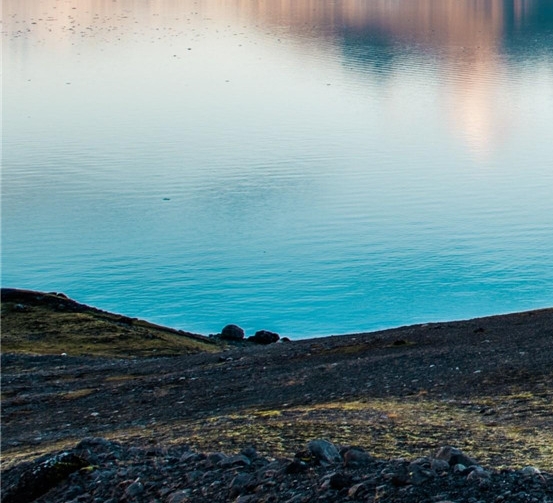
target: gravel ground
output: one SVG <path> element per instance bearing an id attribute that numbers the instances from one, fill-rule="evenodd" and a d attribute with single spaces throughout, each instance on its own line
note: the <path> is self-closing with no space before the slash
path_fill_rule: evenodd
<path id="1" fill-rule="evenodd" d="M 262 471 L 274 460 L 283 459 L 274 469 L 276 485 L 289 482 L 285 467 L 314 439 L 326 439 L 339 448 L 361 444 L 373 460 L 431 458 L 439 447 L 452 444 L 473 456 L 490 472 L 508 469 L 518 479 L 550 487 L 548 472 L 553 469 L 553 309 L 456 322 L 419 325 L 378 332 L 278 343 L 265 346 L 243 343 L 219 352 L 160 358 L 114 358 L 2 354 L 2 430 L 3 486 L 32 461 L 50 459 L 55 452 L 72 452 L 82 439 L 101 438 L 114 449 L 111 441 L 139 457 L 135 468 L 121 468 L 119 459 L 111 469 L 126 491 L 139 477 L 143 488 L 135 496 L 125 494 L 126 501 L 169 501 L 169 493 L 147 488 L 144 477 L 154 462 L 180 479 L 167 482 L 176 491 L 185 491 L 181 501 L 315 501 L 292 497 L 272 499 L 240 499 L 252 494 L 249 488 L 214 500 L 208 488 L 204 499 L 192 498 L 186 491 L 205 485 L 185 481 L 181 472 L 208 470 L 210 452 L 232 456 L 249 447 L 255 449 L 257 461 L 240 467 L 236 473 Z M 343 472 L 343 460 L 331 468 L 312 461 L 297 475 L 321 501 L 349 500 L 351 486 L 374 479 L 375 488 L 392 482 L 383 476 L 384 464 L 363 474 L 357 471 L 346 474 L 349 482 L 334 492 L 331 500 L 318 492 L 332 471 Z M 452 464 L 446 475 L 428 478 L 435 481 L 425 487 L 437 497 L 444 492 L 434 483 L 438 480 L 458 480 Z M 84 492 L 74 495 L 75 501 L 108 501 L 88 490 L 87 482 L 79 482 Z M 402 488 L 404 500 L 380 497 L 379 501 L 434 501 L 430 499 L 405 499 L 407 488 L 417 486 L 409 479 Z M 466 499 L 460 490 L 452 501 L 535 501 L 531 499 Z M 199 456 L 192 468 L 179 460 L 189 451 Z M 519 472 L 527 464 L 544 472 L 539 477 Z M 507 482 L 491 474 L 481 487 Z M 536 496 L 539 502 L 553 500 L 549 492 Z M 134 464 L 133 455 L 125 453 L 123 465 Z M 73 479 L 64 479 L 62 491 L 70 488 Z M 78 471 L 78 477 L 95 477 L 89 472 Z M 64 501 L 46 496 L 40 501 Z"/>

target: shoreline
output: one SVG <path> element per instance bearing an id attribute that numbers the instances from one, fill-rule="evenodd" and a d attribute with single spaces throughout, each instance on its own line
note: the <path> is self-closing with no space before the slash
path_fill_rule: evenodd
<path id="1" fill-rule="evenodd" d="M 204 334 L 176 328 L 140 318 L 128 316 L 124 314 L 111 312 L 100 308 L 77 301 L 60 292 L 47 292 L 7 287 L 1 287 L 1 297 L 3 302 L 27 302 L 33 297 L 40 297 L 39 302 L 50 304 L 57 302 L 62 298 L 74 305 L 74 310 L 84 310 L 112 316 L 125 320 L 139 322 L 158 329 L 172 332 L 179 335 L 185 335 L 191 337 L 196 337 L 202 340 L 209 339 L 212 334 Z M 347 337 L 379 333 L 433 325 L 442 325 L 455 323 L 472 322 L 491 319 L 499 317 L 523 315 L 527 313 L 538 313 L 553 310 L 553 306 L 546 306 L 520 311 L 508 311 L 466 318 L 444 319 L 403 324 L 395 326 L 387 326 L 372 330 L 366 330 L 343 333 L 336 332 L 314 336 L 297 336 L 291 339 L 292 342 L 311 341 L 333 337 Z M 287 333 L 282 336 L 289 337 Z"/>

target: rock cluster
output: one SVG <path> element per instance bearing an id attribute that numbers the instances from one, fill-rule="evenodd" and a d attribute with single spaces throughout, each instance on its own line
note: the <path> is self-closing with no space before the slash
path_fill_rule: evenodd
<path id="1" fill-rule="evenodd" d="M 2 503 L 37 501 L 41 503 L 60 502 L 76 503 L 83 502 L 106 503 L 125 502 L 202 503 L 233 502 L 237 503 L 280 502 L 292 503 L 323 502 L 388 502 L 417 503 L 421 502 L 452 503 L 544 503 L 553 501 L 553 476 L 534 467 L 498 471 L 483 468 L 463 452 L 450 446 L 442 447 L 433 455 L 412 460 L 400 459 L 388 461 L 375 459 L 361 447 L 349 446 L 340 448 L 324 439 L 313 440 L 292 458 L 273 459 L 262 456 L 252 447 L 246 447 L 236 454 L 194 452 L 186 446 L 129 446 L 99 438 L 87 438 L 70 450 L 16 466 L 2 474 Z"/>
<path id="2" fill-rule="evenodd" d="M 279 334 L 270 331 L 264 330 L 257 331 L 253 336 L 245 337 L 245 331 L 237 325 L 233 324 L 229 324 L 223 328 L 220 334 L 210 336 L 229 342 L 238 342 L 245 341 L 265 345 L 278 342 L 280 338 Z"/>

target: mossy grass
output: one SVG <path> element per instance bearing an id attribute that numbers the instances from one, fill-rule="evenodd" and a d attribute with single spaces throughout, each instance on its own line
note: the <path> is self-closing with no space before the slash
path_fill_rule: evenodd
<path id="1" fill-rule="evenodd" d="M 109 313 L 77 303 L 58 294 L 42 294 L 37 292 L 2 290 L 2 322 L 1 345 L 2 353 L 45 354 L 65 354 L 73 356 L 94 356 L 127 358 L 132 357 L 159 356 L 172 356 L 205 351 L 217 351 L 222 348 L 209 338 L 162 327 L 145 321 Z"/>
<path id="2" fill-rule="evenodd" d="M 430 400 L 424 397 L 370 399 L 365 401 L 349 401 L 285 407 L 280 409 L 245 409 L 234 413 L 210 416 L 199 419 L 151 424 L 133 428 L 105 431 L 104 437 L 115 441 L 149 443 L 164 445 L 186 444 L 198 450 L 209 452 L 218 451 L 232 453 L 252 444 L 262 455 L 291 457 L 314 438 L 325 438 L 338 445 L 356 445 L 364 447 L 371 455 L 383 459 L 426 456 L 442 445 L 453 445 L 465 451 L 483 465 L 495 468 L 520 468 L 529 464 L 547 471 L 553 471 L 553 430 L 539 426 L 539 419 L 553 415 L 552 394 L 535 395 L 515 391 L 511 394 L 493 397 L 480 397 L 469 400 Z M 45 443 L 38 447 L 9 448 L 3 454 L 3 462 L 5 466 L 34 458 L 43 453 L 73 447 L 80 440 L 68 438 L 61 442 Z M 496 413 L 488 416 L 493 407 Z M 88 392 L 80 389 L 76 394 Z"/>
<path id="3" fill-rule="evenodd" d="M 275 410 L 245 410 L 244 412 L 211 417 L 206 420 L 179 423 L 171 425 L 171 435 L 201 450 L 233 451 L 239 446 L 251 444 L 266 454 L 289 456 L 304 447 L 307 442 L 315 438 L 325 438 L 339 445 L 361 445 L 374 456 L 384 458 L 412 457 L 429 455 L 437 448 L 444 445 L 453 445 L 464 450 L 483 464 L 498 469 L 533 465 L 545 470 L 553 471 L 553 430 L 538 427 L 538 421 L 528 420 L 527 413 L 530 409 L 535 416 L 553 414 L 551 397 L 528 397 L 523 406 L 517 406 L 518 395 L 508 395 L 482 401 L 437 401 L 414 397 L 407 399 L 372 399 L 367 401 L 333 402 Z M 497 416 L 504 415 L 500 421 L 483 413 L 491 406 L 497 406 Z"/>

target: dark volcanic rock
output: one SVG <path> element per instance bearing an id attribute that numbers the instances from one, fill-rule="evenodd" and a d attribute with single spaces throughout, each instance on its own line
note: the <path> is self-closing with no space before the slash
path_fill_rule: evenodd
<path id="1" fill-rule="evenodd" d="M 40 459 L 35 463 L 23 467 L 23 470 L 12 479 L 12 483 L 6 487 L 4 477 L 2 483 L 2 503 L 22 503 L 32 501 L 44 494 L 64 480 L 72 473 L 88 465 L 87 461 L 71 452 L 63 452 L 44 459 Z"/>
<path id="2" fill-rule="evenodd" d="M 255 343 L 267 345 L 267 344 L 276 343 L 281 337 L 276 333 L 264 330 L 261 330 L 256 332 L 254 336 L 250 336 L 247 340 Z"/>
<path id="3" fill-rule="evenodd" d="M 330 442 L 326 440 L 321 439 L 317 439 L 312 441 L 308 443 L 307 448 L 309 451 L 318 462 L 324 465 L 330 465 L 339 463 L 343 462 L 339 452 L 335 445 Z"/>
<path id="4" fill-rule="evenodd" d="M 477 462 L 460 451 L 460 450 L 450 446 L 446 446 L 439 448 L 435 455 L 435 459 L 442 460 L 448 462 L 450 466 L 461 464 L 467 467 L 470 466 L 477 465 Z"/>
<path id="5" fill-rule="evenodd" d="M 221 339 L 225 340 L 234 341 L 240 341 L 244 339 L 245 334 L 242 328 L 234 324 L 230 324 L 225 326 L 222 330 L 221 335 Z"/>
<path id="6" fill-rule="evenodd" d="M 498 472 L 475 465 L 466 468 L 467 474 L 454 469 L 461 463 L 454 464 L 428 456 L 409 461 L 403 459 L 387 461 L 374 459 L 360 448 L 343 448 L 340 452 L 330 441 L 313 440 L 302 453 L 310 459 L 268 459 L 259 455 L 251 448 L 244 449 L 241 454 L 227 455 L 219 452 L 208 454 L 191 452 L 187 446 L 153 447 L 127 446 L 97 438 L 83 440 L 75 449 L 6 470 L 2 475 L 3 496 L 2 503 L 27 502 L 47 503 L 70 502 L 157 502 L 178 503 L 271 502 L 275 503 L 377 501 L 392 503 L 450 502 L 457 503 L 543 503 L 553 500 L 553 476 L 533 467 Z M 449 451 L 455 461 L 471 459 L 459 450 L 450 447 L 438 450 L 440 456 Z M 46 474 L 48 483 L 40 485 L 40 490 L 33 490 L 35 482 Z M 78 470 L 93 459 L 97 462 L 90 469 Z M 355 467 L 353 459 L 360 461 Z"/>
<path id="7" fill-rule="evenodd" d="M 370 455 L 361 447 L 351 447 L 343 450 L 341 454 L 344 459 L 344 464 L 349 467 L 357 468 L 368 464 L 372 459 Z"/>

